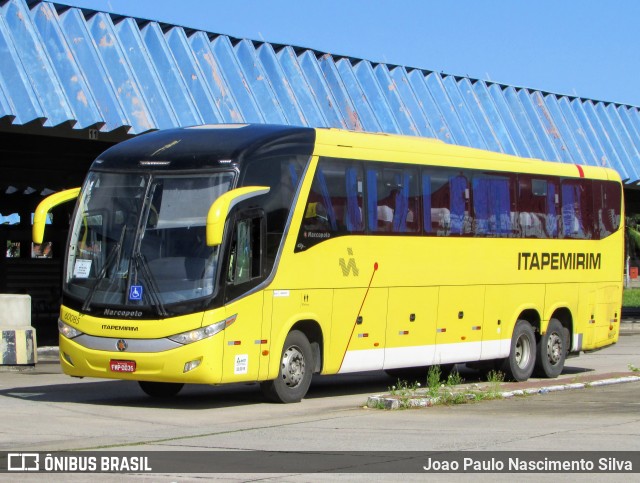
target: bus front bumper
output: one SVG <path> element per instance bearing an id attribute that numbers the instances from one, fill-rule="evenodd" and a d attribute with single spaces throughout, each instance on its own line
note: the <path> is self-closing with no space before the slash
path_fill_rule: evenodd
<path id="1" fill-rule="evenodd" d="M 126 352 L 126 340 L 116 342 L 113 351 L 90 349 L 62 335 L 59 336 L 60 363 L 65 374 L 76 377 L 89 377 L 143 381 L 208 384 L 219 384 L 223 375 L 221 366 L 223 346 L 222 333 L 197 342 L 158 352 Z"/>

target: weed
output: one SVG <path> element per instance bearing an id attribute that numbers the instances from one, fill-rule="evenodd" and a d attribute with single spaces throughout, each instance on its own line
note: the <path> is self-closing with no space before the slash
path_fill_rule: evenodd
<path id="1" fill-rule="evenodd" d="M 629 370 L 633 372 L 640 372 L 640 368 L 637 367 L 631 363 L 629 363 L 628 366 Z"/>
<path id="2" fill-rule="evenodd" d="M 418 382 L 408 383 L 410 382 L 400 379 L 397 381 L 397 385 L 391 386 L 389 389 L 391 394 L 395 396 L 401 396 L 412 395 L 417 389 L 421 387 L 421 384 Z"/>
<path id="3" fill-rule="evenodd" d="M 389 387 L 390 396 L 398 400 L 399 407 L 404 409 L 413 407 L 414 398 L 425 397 L 431 399 L 432 404 L 445 405 L 455 405 L 475 401 L 502 398 L 500 387 L 504 379 L 504 374 L 497 371 L 491 371 L 487 378 L 489 386 L 483 389 L 478 386 L 472 389 L 465 389 L 458 387 L 465 382 L 457 371 L 452 372 L 444 382 L 441 381 L 442 373 L 441 368 L 436 365 L 430 367 L 427 373 L 427 386 L 422 390 L 419 382 L 410 383 L 405 380 L 399 379 L 396 385 Z M 384 408 L 383 402 L 377 402 L 376 408 Z"/>
<path id="4" fill-rule="evenodd" d="M 440 366 L 434 365 L 429 368 L 427 375 L 427 392 L 428 396 L 434 398 L 438 396 L 440 391 L 440 385 L 441 371 Z"/>
<path id="5" fill-rule="evenodd" d="M 486 394 L 486 398 L 494 399 L 500 397 L 501 397 L 501 385 L 504 381 L 505 377 L 503 373 L 499 371 L 491 370 L 487 375 L 487 381 L 489 385 L 488 390 Z"/>
<path id="6" fill-rule="evenodd" d="M 457 370 L 454 369 L 448 377 L 446 383 L 446 385 L 450 387 L 459 385 L 464 383 L 464 381 Z"/>
<path id="7" fill-rule="evenodd" d="M 397 385 L 392 386 L 389 388 L 390 394 L 398 399 L 401 408 L 407 408 L 411 407 L 411 401 L 415 395 L 417 391 L 422 385 L 416 381 L 412 383 L 401 379 L 397 380 Z"/>

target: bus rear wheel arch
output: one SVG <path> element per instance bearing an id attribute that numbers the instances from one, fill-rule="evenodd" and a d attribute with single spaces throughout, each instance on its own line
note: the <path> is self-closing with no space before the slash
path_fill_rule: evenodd
<path id="1" fill-rule="evenodd" d="M 520 382 L 528 380 L 532 374 L 535 366 L 536 354 L 536 339 L 534 330 L 531 324 L 527 320 L 519 319 L 515 325 L 512 336 L 509 356 L 503 360 L 501 369 L 505 374 L 508 379 Z"/>
<path id="2" fill-rule="evenodd" d="M 282 350 L 278 375 L 276 379 L 262 382 L 261 389 L 265 397 L 272 402 L 287 403 L 300 402 L 308 391 L 315 365 L 312 349 L 308 339 L 302 331 L 292 330 L 287 336 Z"/>

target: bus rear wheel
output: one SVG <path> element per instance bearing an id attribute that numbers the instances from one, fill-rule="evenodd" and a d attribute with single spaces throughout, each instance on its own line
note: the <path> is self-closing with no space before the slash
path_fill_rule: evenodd
<path id="1" fill-rule="evenodd" d="M 501 368 L 508 379 L 518 381 L 526 381 L 531 375 L 534 369 L 536 354 L 536 343 L 534 331 L 530 323 L 525 320 L 518 320 L 514 329 L 511 341 L 510 354 L 503 362 Z"/>
<path id="2" fill-rule="evenodd" d="M 568 343 L 567 332 L 560 322 L 556 319 L 551 319 L 546 330 L 545 334 L 541 336 L 537 349 L 537 354 L 535 368 L 536 375 L 549 378 L 555 378 L 559 376 L 563 370 L 566 356 Z"/>
<path id="3" fill-rule="evenodd" d="M 261 382 L 261 389 L 265 397 L 272 402 L 287 403 L 300 402 L 307 392 L 310 386 L 314 364 L 311 346 L 306 336 L 301 331 L 293 330 L 287 336 L 282 352 L 279 374 L 275 380 Z"/>
<path id="4" fill-rule="evenodd" d="M 149 396 L 156 398 L 167 398 L 172 397 L 178 394 L 185 384 L 181 383 L 166 383 L 143 381 L 139 381 L 139 385 L 142 390 Z"/>

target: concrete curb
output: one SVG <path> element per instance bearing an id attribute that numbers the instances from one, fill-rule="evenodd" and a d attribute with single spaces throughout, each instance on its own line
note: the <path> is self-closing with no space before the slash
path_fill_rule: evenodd
<path id="1" fill-rule="evenodd" d="M 495 394 L 497 399 L 506 399 L 518 396 L 523 396 L 541 394 L 547 394 L 553 392 L 611 385 L 623 383 L 640 382 L 640 376 L 626 376 L 581 383 L 559 384 L 534 388 L 521 389 L 508 391 L 499 391 Z M 367 401 L 366 407 L 370 408 L 394 410 L 399 409 L 423 407 L 431 407 L 439 404 L 442 401 L 440 397 L 431 398 L 417 394 L 413 395 L 398 395 L 396 396 L 386 394 L 370 396 Z M 478 399 L 476 394 L 486 392 L 486 388 L 482 388 L 467 392 L 462 388 L 460 392 L 464 398 L 470 401 Z"/>

